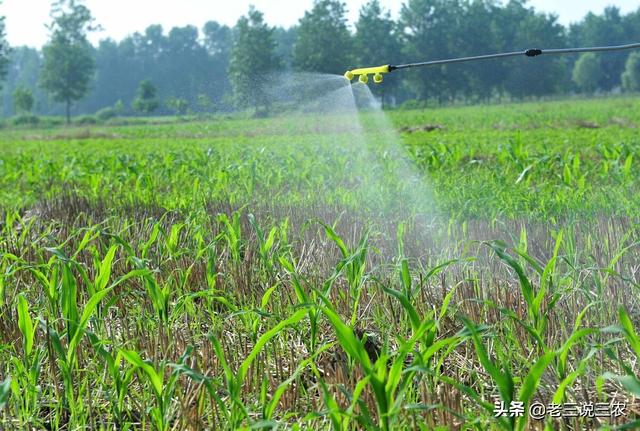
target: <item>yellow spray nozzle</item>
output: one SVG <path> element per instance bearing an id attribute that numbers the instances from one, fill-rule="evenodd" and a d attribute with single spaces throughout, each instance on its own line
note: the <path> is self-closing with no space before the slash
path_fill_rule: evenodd
<path id="1" fill-rule="evenodd" d="M 383 74 L 391 72 L 390 65 L 382 65 L 384 66 L 371 67 L 354 69 L 346 72 L 344 75 L 347 80 L 351 81 L 354 77 L 358 76 L 361 83 L 368 83 L 368 75 L 372 73 L 374 83 L 378 84 L 383 81 Z"/>

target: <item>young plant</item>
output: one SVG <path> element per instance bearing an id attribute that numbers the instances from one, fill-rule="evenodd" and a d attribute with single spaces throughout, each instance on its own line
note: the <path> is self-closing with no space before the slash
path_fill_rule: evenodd
<path id="1" fill-rule="evenodd" d="M 9 384 L 9 382 L 20 417 L 25 424 L 38 417 L 40 392 L 38 388 L 38 382 L 44 357 L 44 349 L 34 346 L 34 341 L 37 329 L 37 326 L 33 324 L 31 317 L 27 300 L 25 295 L 22 292 L 17 298 L 18 327 L 22 335 L 22 346 L 23 344 L 22 361 L 16 357 L 11 357 L 11 363 L 13 370 L 12 374 L 13 378 L 6 381 L 5 385 Z M 9 396 L 6 393 L 5 399 Z"/>
<path id="2" fill-rule="evenodd" d="M 220 343 L 216 337 L 212 335 L 209 337 L 214 347 L 217 357 L 224 372 L 225 380 L 229 396 L 230 405 L 228 406 L 229 412 L 230 428 L 237 429 L 249 417 L 249 413 L 241 397 L 241 391 L 250 368 L 252 364 L 269 341 L 283 331 L 286 327 L 296 325 L 307 313 L 307 309 L 300 309 L 289 317 L 281 321 L 275 326 L 263 334 L 257 341 L 247 357 L 243 361 L 235 372 L 231 368 L 226 359 L 225 353 Z"/>
<path id="3" fill-rule="evenodd" d="M 326 235 L 330 239 L 337 245 L 342 257 L 335 269 L 334 279 L 343 272 L 347 280 L 349 288 L 349 295 L 351 302 L 351 325 L 353 326 L 357 320 L 360 300 L 362 289 L 366 280 L 366 272 L 369 232 L 365 232 L 357 247 L 353 249 L 348 248 L 341 237 L 335 231 L 331 226 L 321 223 L 325 230 Z M 328 290 L 323 293 L 328 295 Z"/>

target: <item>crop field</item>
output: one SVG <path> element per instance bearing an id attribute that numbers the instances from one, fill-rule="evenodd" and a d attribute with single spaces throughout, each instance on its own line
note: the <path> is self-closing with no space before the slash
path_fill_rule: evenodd
<path id="1" fill-rule="evenodd" d="M 7 128 L 0 130 L 0 429 L 76 430 L 325 429 L 526 430 L 636 429 L 640 428 L 640 294 L 640 98 L 613 98 L 405 111 L 313 114 L 248 119 L 234 118 L 66 128 Z M 575 406 L 575 414 L 553 415 L 550 405 Z M 534 403 L 549 409 L 539 419 L 527 414 Z M 495 417 L 501 405 L 511 413 Z M 520 401 L 525 414 L 513 413 Z"/>

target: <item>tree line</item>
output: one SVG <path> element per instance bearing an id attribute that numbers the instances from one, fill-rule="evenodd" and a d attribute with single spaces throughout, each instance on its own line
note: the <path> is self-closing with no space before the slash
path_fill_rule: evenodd
<path id="1" fill-rule="evenodd" d="M 87 35 L 98 28 L 88 8 L 79 0 L 57 0 L 52 4 L 49 42 L 41 49 L 7 46 L 4 21 L 0 19 L 0 74 L 4 79 L 1 97 L 4 116 L 32 113 L 47 115 L 97 114 L 103 117 L 137 114 L 185 114 L 191 112 L 224 112 L 257 104 L 267 111 L 269 99 L 266 93 L 269 73 L 287 71 L 341 74 L 352 67 L 427 60 L 534 48 L 556 48 L 630 43 L 640 41 L 640 10 L 624 15 L 615 7 L 608 7 L 599 15 L 589 13 L 582 20 L 567 27 L 559 24 L 556 16 L 537 11 L 523 0 L 511 0 L 505 4 L 490 0 L 406 0 L 396 20 L 374 0 L 362 7 L 353 28 L 348 25 L 345 4 L 338 0 L 317 0 L 294 27 L 286 28 L 268 26 L 261 12 L 253 7 L 232 28 L 210 20 L 200 29 L 194 26 L 174 27 L 167 32 L 159 25 L 153 25 L 120 41 L 105 38 L 95 47 L 88 42 Z M 516 99 L 583 92 L 640 91 L 640 52 L 613 53 L 513 59 L 444 66 L 393 74 L 373 90 L 388 104 L 465 101 L 484 102 L 494 99 Z"/>

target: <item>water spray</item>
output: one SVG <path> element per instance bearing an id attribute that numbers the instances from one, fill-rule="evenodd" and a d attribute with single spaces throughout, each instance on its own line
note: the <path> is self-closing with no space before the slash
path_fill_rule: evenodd
<path id="1" fill-rule="evenodd" d="M 369 75 L 373 75 L 373 83 L 380 84 L 383 80 L 383 75 L 396 70 L 420 67 L 425 67 L 481 60 L 521 56 L 532 57 L 536 57 L 542 55 L 565 54 L 575 53 L 617 51 L 640 48 L 640 43 L 632 43 L 623 45 L 576 48 L 550 49 L 528 49 L 524 51 L 519 51 L 455 58 L 397 65 L 386 65 L 371 67 L 359 68 L 347 71 L 344 76 L 347 80 L 351 81 L 357 76 L 360 83 L 367 84 L 369 80 Z"/>

